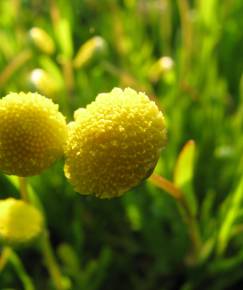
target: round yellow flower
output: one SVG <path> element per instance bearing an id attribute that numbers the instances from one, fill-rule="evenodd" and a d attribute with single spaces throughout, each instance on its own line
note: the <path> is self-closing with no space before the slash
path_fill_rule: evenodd
<path id="1" fill-rule="evenodd" d="M 158 160 L 161 150 L 165 144 L 166 132 L 164 118 L 155 103 L 148 98 L 144 93 L 138 93 L 132 89 L 128 88 L 124 90 L 116 88 L 109 93 L 105 93 L 99 94 L 94 102 L 84 108 L 77 110 L 74 115 L 75 121 L 69 124 L 69 131 L 65 153 L 66 157 L 65 170 L 65 175 L 69 179 L 75 190 L 83 194 L 93 194 L 101 198 L 108 198 L 119 196 L 140 183 L 145 178 L 151 174 Z"/>
<path id="2" fill-rule="evenodd" d="M 33 241 L 39 237 L 42 232 L 44 228 L 44 220 L 42 214 L 33 206 L 23 201 L 12 198 L 8 198 L 8 199 L 0 201 L 0 239 L 1 243 L 10 245 L 15 246 L 27 244 Z"/>
<path id="3" fill-rule="evenodd" d="M 47 168 L 58 158 L 63 154 L 63 149 L 67 134 L 67 128 L 64 116 L 58 110 L 58 105 L 54 104 L 51 100 L 44 97 L 36 93 L 22 93 L 11 93 L 0 100 L 0 118 L 1 122 L 0 131 L 0 169 L 7 174 L 22 176 L 29 176 L 38 174 L 42 171 Z"/>

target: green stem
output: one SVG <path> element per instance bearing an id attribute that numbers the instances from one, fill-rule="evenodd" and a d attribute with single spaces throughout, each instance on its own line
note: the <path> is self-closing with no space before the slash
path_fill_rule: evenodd
<path id="1" fill-rule="evenodd" d="M 63 74 L 66 86 L 67 92 L 67 94 L 68 96 L 70 100 L 73 94 L 74 86 L 74 82 L 73 69 L 72 60 L 68 59 L 64 59 L 62 65 Z"/>
<path id="2" fill-rule="evenodd" d="M 10 62 L 3 70 L 0 74 L 0 85 L 2 88 L 5 84 L 12 76 L 16 71 L 28 61 L 32 58 L 32 52 L 29 50 L 24 50 L 14 57 Z"/>
<path id="3" fill-rule="evenodd" d="M 154 173 L 147 179 L 156 186 L 164 190 L 175 199 L 177 200 L 181 200 L 181 198 L 183 195 L 183 193 L 176 187 L 175 187 L 173 183 L 163 177 L 158 175 Z"/>
<path id="4" fill-rule="evenodd" d="M 190 239 L 193 246 L 193 250 L 192 262 L 193 263 L 197 262 L 200 257 L 201 250 L 202 248 L 202 244 L 201 237 L 198 225 L 198 223 L 195 217 L 193 216 L 189 216 L 187 222 Z"/>
<path id="5" fill-rule="evenodd" d="M 20 193 L 22 199 L 27 202 L 29 201 L 28 194 L 28 188 L 27 181 L 25 177 L 18 177 L 19 181 L 19 185 Z"/>
<path id="6" fill-rule="evenodd" d="M 175 199 L 178 205 L 183 211 L 183 218 L 188 228 L 188 232 L 193 248 L 193 260 L 194 264 L 199 258 L 202 244 L 201 239 L 200 232 L 198 227 L 198 223 L 195 216 L 191 214 L 191 212 L 189 208 L 186 200 L 185 200 L 183 192 L 179 189 L 170 181 L 161 176 L 157 175 L 158 174 L 153 173 L 148 180 L 156 186 L 165 191 Z"/>
<path id="7" fill-rule="evenodd" d="M 11 248 L 10 248 L 5 249 L 9 252 L 8 256 L 8 260 L 11 262 L 15 269 L 17 273 L 23 284 L 25 290 L 35 290 L 35 288 L 31 279 L 25 270 L 25 269 L 21 260 L 18 256 Z"/>
<path id="8" fill-rule="evenodd" d="M 62 285 L 62 276 L 58 265 L 55 258 L 50 241 L 48 231 L 45 231 L 45 232 L 42 237 L 41 244 L 42 251 L 45 261 L 46 266 L 52 279 L 54 284 L 55 284 L 56 289 L 61 290 L 63 290 L 64 289 Z"/>
<path id="9" fill-rule="evenodd" d="M 47 229 L 46 229 L 41 239 L 41 248 L 42 254 L 44 257 L 46 266 L 49 272 L 51 278 L 56 289 L 59 290 L 63 290 L 62 283 L 62 276 L 57 262 L 56 262 L 52 247 L 49 239 L 49 235 Z M 20 193 L 22 199 L 26 201 L 30 201 L 29 200 L 28 188 L 27 179 L 23 177 L 19 177 Z"/>
<path id="10" fill-rule="evenodd" d="M 10 256 L 9 247 L 4 247 L 2 250 L 0 258 L 0 272 L 3 271 L 4 268 L 8 262 L 9 254 Z"/>
<path id="11" fill-rule="evenodd" d="M 192 36 L 193 38 L 192 31 L 192 27 L 190 19 L 190 10 L 189 1 L 187 0 L 177 0 L 179 11 L 180 16 L 182 33 L 184 50 L 183 63 L 183 69 L 182 74 L 184 79 L 185 78 L 185 74 L 189 69 L 191 64 L 192 44 Z"/>

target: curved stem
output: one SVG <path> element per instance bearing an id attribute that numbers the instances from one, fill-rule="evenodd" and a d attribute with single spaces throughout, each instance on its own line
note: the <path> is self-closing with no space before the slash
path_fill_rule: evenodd
<path id="1" fill-rule="evenodd" d="M 171 182 L 163 177 L 158 175 L 154 173 L 147 179 L 156 186 L 164 190 L 170 195 L 177 200 L 181 199 L 181 198 L 183 195 L 183 193 Z"/>
<path id="2" fill-rule="evenodd" d="M 0 272 L 2 271 L 8 262 L 9 255 L 10 255 L 9 249 L 10 248 L 5 246 L 2 250 L 0 258 Z"/>
<path id="3" fill-rule="evenodd" d="M 46 229 L 41 239 L 41 249 L 43 257 L 44 257 L 46 266 L 49 272 L 51 278 L 56 289 L 59 290 L 63 290 L 62 283 L 62 277 L 61 272 L 55 258 L 51 244 L 49 239 L 49 235 L 47 229 Z M 29 201 L 27 179 L 24 177 L 19 177 L 20 192 L 21 198 L 25 201 Z"/>
<path id="4" fill-rule="evenodd" d="M 178 205 L 183 211 L 184 212 L 183 217 L 184 221 L 187 225 L 188 229 L 188 233 L 193 247 L 193 257 L 194 263 L 199 257 L 199 256 L 202 244 L 201 239 L 200 232 L 198 227 L 198 223 L 195 216 L 192 214 L 189 208 L 186 200 L 185 200 L 183 192 L 179 189 L 170 181 L 161 176 L 157 175 L 158 174 L 153 173 L 148 180 L 153 184 L 161 189 L 165 191 L 175 199 Z"/>
<path id="5" fill-rule="evenodd" d="M 34 284 L 33 283 L 31 279 L 27 273 L 20 258 L 19 259 L 18 255 L 10 248 L 5 249 L 9 252 L 8 255 L 8 260 L 11 262 L 15 269 L 17 273 L 23 284 L 25 290 L 35 290 Z"/>
<path id="6" fill-rule="evenodd" d="M 56 289 L 61 290 L 63 290 L 62 281 L 62 276 L 58 265 L 55 258 L 52 247 L 50 242 L 49 235 L 47 231 L 46 230 L 42 238 L 41 243 L 42 252 L 45 260 L 46 266 L 55 285 Z"/>
<path id="7" fill-rule="evenodd" d="M 25 50 L 21 52 L 11 60 L 3 70 L 0 75 L 0 86 L 4 86 L 4 85 L 18 69 L 22 66 L 28 61 L 30 60 L 32 56 L 32 52 L 29 50 Z"/>

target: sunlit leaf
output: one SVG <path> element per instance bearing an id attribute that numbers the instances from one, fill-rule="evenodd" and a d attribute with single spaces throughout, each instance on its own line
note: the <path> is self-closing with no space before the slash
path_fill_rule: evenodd
<path id="1" fill-rule="evenodd" d="M 184 146 L 180 153 L 176 163 L 174 175 L 174 182 L 177 187 L 180 188 L 185 195 L 185 198 L 187 202 L 192 214 L 195 215 L 197 211 L 197 202 L 194 191 L 192 183 L 193 179 L 194 164 L 195 154 L 195 143 L 193 140 L 189 140 Z"/>

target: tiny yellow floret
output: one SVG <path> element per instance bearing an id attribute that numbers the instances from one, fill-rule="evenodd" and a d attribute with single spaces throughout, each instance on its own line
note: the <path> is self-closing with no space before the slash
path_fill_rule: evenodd
<path id="1" fill-rule="evenodd" d="M 39 237 L 43 230 L 44 226 L 44 220 L 42 215 L 38 209 L 31 205 L 23 201 L 12 198 L 8 198 L 8 199 L 0 201 L 0 243 L 15 246 L 19 246 L 30 243 Z"/>
<path id="2" fill-rule="evenodd" d="M 1 123 L 0 128 L 0 170 L 7 174 L 22 176 L 29 176 L 36 175 L 51 166 L 53 162 L 63 154 L 63 150 L 67 135 L 67 128 L 64 116 L 58 110 L 58 106 L 49 99 L 36 93 L 22 93 L 11 93 L 0 100 L 0 119 Z"/>
<path id="3" fill-rule="evenodd" d="M 75 121 L 69 124 L 69 130 L 67 142 L 65 150 L 66 159 L 65 168 L 65 174 L 76 190 L 82 194 L 93 194 L 101 198 L 109 198 L 119 196 L 137 185 L 151 174 L 159 158 L 161 150 L 164 146 L 166 138 L 166 132 L 164 119 L 163 115 L 154 102 L 149 99 L 144 93 L 138 93 L 132 89 L 128 88 L 124 90 L 115 87 L 110 93 L 103 93 L 98 95 L 95 101 L 90 104 L 85 108 L 78 109 L 74 115 Z"/>

